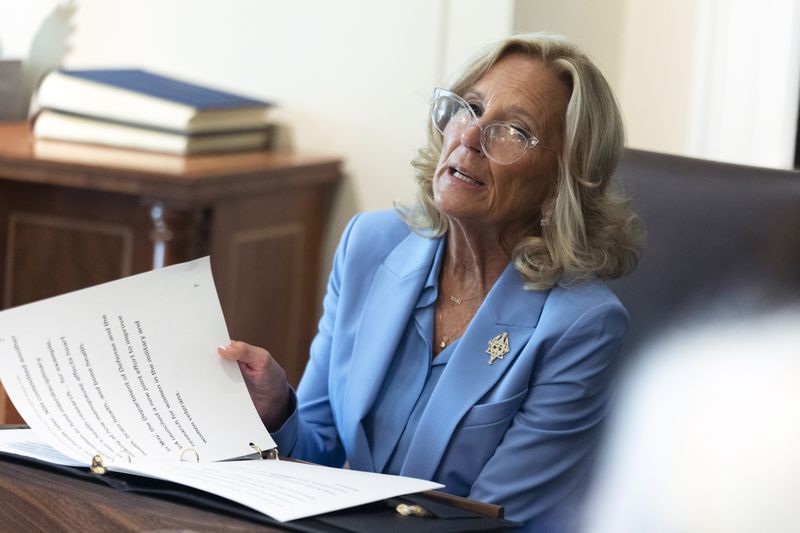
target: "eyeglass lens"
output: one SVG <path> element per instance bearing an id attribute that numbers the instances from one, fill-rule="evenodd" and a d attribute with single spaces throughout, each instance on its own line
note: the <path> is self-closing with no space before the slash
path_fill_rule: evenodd
<path id="1" fill-rule="evenodd" d="M 529 144 L 528 138 L 508 124 L 498 123 L 492 123 L 481 127 L 481 146 L 485 154 L 499 163 L 511 163 L 523 155 Z M 432 117 L 434 125 L 439 132 L 446 137 L 456 136 L 460 137 L 468 127 L 470 127 L 475 119 L 474 115 L 464 102 L 447 94 L 439 94 L 435 100 L 432 110 Z"/>

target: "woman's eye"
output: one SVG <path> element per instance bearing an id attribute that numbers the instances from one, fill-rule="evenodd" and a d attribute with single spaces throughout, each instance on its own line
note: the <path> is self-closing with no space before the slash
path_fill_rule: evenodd
<path id="1" fill-rule="evenodd" d="M 479 118 L 482 114 L 482 109 L 480 105 L 476 103 L 468 103 L 468 104 L 470 108 L 475 114 Z"/>
<path id="2" fill-rule="evenodd" d="M 531 135 L 527 127 L 518 125 L 512 125 L 517 131 L 527 138 L 531 136 Z"/>

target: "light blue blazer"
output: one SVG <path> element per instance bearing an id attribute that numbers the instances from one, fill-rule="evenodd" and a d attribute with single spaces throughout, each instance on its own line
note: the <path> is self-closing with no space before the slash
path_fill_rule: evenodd
<path id="1" fill-rule="evenodd" d="M 455 348 L 420 419 L 401 474 L 442 482 L 461 495 L 505 506 L 507 518 L 527 522 L 528 530 L 559 531 L 576 518 L 576 501 L 585 485 L 599 426 L 606 414 L 613 363 L 627 330 L 627 312 L 606 285 L 599 281 L 541 291 L 524 290 L 520 274 L 510 264 L 494 285 Z M 360 214 L 347 225 L 336 253 L 318 332 L 312 344 L 309 362 L 297 391 L 297 410 L 274 436 L 283 454 L 318 463 L 341 467 L 346 460 L 353 469 L 376 471 L 375 462 L 362 423 L 381 394 L 381 386 L 435 257 L 439 242 L 413 234 L 394 211 Z M 488 340 L 507 331 L 510 351 L 489 365 Z"/>

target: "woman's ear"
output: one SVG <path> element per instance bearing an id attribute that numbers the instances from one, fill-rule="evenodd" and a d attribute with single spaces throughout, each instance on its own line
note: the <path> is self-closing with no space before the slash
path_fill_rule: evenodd
<path id="1" fill-rule="evenodd" d="M 540 208 L 539 213 L 539 223 L 542 227 L 546 227 L 550 224 L 555 204 L 555 196 L 551 195 L 548 199 L 543 202 Z"/>

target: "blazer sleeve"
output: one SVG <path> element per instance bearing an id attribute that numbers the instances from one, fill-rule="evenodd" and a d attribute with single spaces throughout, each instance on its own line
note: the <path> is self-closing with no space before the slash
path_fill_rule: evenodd
<path id="1" fill-rule="evenodd" d="M 337 432 L 329 396 L 330 364 L 336 318 L 348 241 L 359 214 L 350 221 L 343 234 L 336 251 L 323 302 L 323 315 L 319 323 L 318 332 L 313 341 L 310 350 L 310 357 L 297 392 L 297 397 L 302 398 L 299 403 L 294 399 L 296 407 L 292 415 L 277 432 L 273 432 L 272 436 L 282 454 L 323 465 L 341 467 L 345 461 L 345 453 Z"/>
<path id="2" fill-rule="evenodd" d="M 573 322 L 545 353 L 535 373 L 527 396 L 494 453 L 472 485 L 469 498 L 502 504 L 508 518 L 527 523 L 526 531 L 558 532 L 571 530 L 577 518 L 579 501 L 586 486 L 594 452 L 600 435 L 600 425 L 607 412 L 614 362 L 627 332 L 628 316 L 619 302 L 605 302 L 587 310 Z"/>

